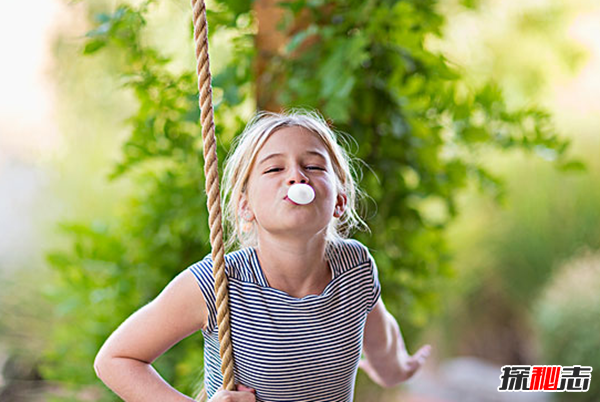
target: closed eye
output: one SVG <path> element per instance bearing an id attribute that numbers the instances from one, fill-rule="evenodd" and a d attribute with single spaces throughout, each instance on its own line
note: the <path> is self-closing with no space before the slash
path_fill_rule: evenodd
<path id="1" fill-rule="evenodd" d="M 307 166 L 306 169 L 309 170 L 319 170 L 324 171 L 325 169 L 319 166 Z M 284 169 L 282 168 L 272 168 L 267 170 L 263 173 L 269 173 L 281 171 Z"/>
<path id="2" fill-rule="evenodd" d="M 271 168 L 264 172 L 265 174 L 268 173 L 280 171 L 283 169 L 281 168 Z"/>

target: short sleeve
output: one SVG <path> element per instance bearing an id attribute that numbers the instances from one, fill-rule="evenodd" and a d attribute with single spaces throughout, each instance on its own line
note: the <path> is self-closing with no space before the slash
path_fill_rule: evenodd
<path id="1" fill-rule="evenodd" d="M 209 314 L 207 326 L 204 332 L 211 333 L 215 331 L 217 326 L 217 319 L 216 298 L 214 289 L 213 264 L 211 257 L 208 254 L 204 259 L 192 265 L 188 268 L 195 277 L 205 300 Z"/>
<path id="2" fill-rule="evenodd" d="M 372 288 L 370 294 L 369 305 L 368 303 L 367 313 L 371 312 L 377 303 L 380 297 L 381 291 L 381 287 L 378 276 L 378 271 L 376 263 L 374 259 L 370 253 L 365 247 L 367 255 L 369 262 L 369 267 L 371 271 L 372 284 Z"/>

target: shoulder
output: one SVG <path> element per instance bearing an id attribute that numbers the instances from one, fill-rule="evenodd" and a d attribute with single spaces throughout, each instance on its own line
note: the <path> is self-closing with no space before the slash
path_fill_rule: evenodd
<path id="1" fill-rule="evenodd" d="M 331 264 L 335 274 L 338 278 L 340 284 L 350 284 L 356 288 L 361 296 L 361 300 L 360 305 L 364 306 L 366 312 L 369 313 L 374 307 L 380 295 L 380 286 L 377 267 L 373 258 L 368 248 L 359 241 L 352 239 L 344 239 L 331 243 L 328 251 Z"/>
<path id="2" fill-rule="evenodd" d="M 352 262 L 356 262 L 358 263 L 367 261 L 371 258 L 369 250 L 366 246 L 357 240 L 353 239 L 341 239 L 329 243 L 328 247 L 331 252 L 338 255 L 342 254 L 349 258 Z"/>
<path id="3" fill-rule="evenodd" d="M 253 271 L 252 267 L 255 263 L 254 254 L 252 248 L 245 248 L 228 253 L 225 256 L 225 270 L 226 274 L 229 278 L 240 279 L 244 279 Z M 207 254 L 203 259 L 190 266 L 190 269 L 194 274 L 198 280 L 205 280 L 212 281 L 213 261 L 211 254 Z"/>
<path id="4" fill-rule="evenodd" d="M 164 320 L 168 321 L 170 326 L 175 326 L 178 332 L 185 332 L 186 336 L 193 332 L 205 327 L 207 323 L 207 317 L 206 304 L 202 295 L 198 290 L 189 271 L 185 270 L 178 274 L 147 307 L 158 317 L 163 317 Z M 195 306 L 201 308 L 189 308 L 189 306 Z"/>
<path id="5" fill-rule="evenodd" d="M 354 239 L 342 239 L 329 243 L 327 251 L 328 258 L 333 261 L 340 270 L 342 272 L 356 268 L 375 265 L 368 248 L 360 242 Z"/>

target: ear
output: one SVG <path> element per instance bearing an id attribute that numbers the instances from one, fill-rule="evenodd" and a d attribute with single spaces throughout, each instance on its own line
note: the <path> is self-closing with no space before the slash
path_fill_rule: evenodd
<path id="1" fill-rule="evenodd" d="M 250 222 L 255 219 L 255 216 L 250 207 L 247 197 L 245 193 L 242 193 L 239 204 L 238 211 L 240 217 L 245 220 L 245 221 Z"/>
<path id="2" fill-rule="evenodd" d="M 336 202 L 333 215 L 336 218 L 340 218 L 343 214 L 346 208 L 347 202 L 347 197 L 345 193 L 339 193 L 336 198 Z"/>

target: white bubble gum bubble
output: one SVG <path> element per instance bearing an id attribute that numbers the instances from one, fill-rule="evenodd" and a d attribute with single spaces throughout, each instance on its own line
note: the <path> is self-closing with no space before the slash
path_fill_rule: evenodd
<path id="1" fill-rule="evenodd" d="M 291 186 L 288 190 L 288 194 L 287 195 L 290 200 L 297 204 L 304 205 L 311 203 L 315 197 L 315 193 L 313 189 L 310 185 L 301 183 L 299 184 L 295 184 Z"/>

